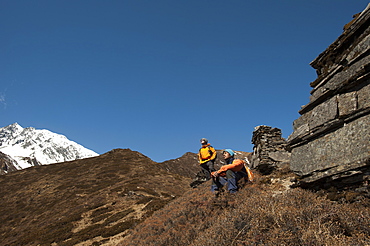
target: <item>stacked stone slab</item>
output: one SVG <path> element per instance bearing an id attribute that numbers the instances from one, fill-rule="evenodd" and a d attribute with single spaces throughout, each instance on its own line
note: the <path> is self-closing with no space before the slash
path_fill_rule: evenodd
<path id="1" fill-rule="evenodd" d="M 281 130 L 277 128 L 273 128 L 269 126 L 262 125 L 256 127 L 253 133 L 252 139 L 252 143 L 254 144 L 251 167 L 258 170 L 264 174 L 268 174 L 284 165 L 289 163 L 290 155 L 285 149 L 287 142 L 282 136 Z"/>
<path id="2" fill-rule="evenodd" d="M 302 185 L 308 185 L 345 186 L 366 183 L 369 178 L 370 167 L 370 57 L 370 4 L 364 11 L 354 16 L 353 20 L 345 26 L 343 34 L 310 64 L 316 70 L 318 78 L 310 84 L 312 88 L 310 102 L 299 111 L 301 115 L 293 124 L 294 132 L 288 137 L 288 143 L 291 150 L 291 169 L 301 177 L 300 181 Z"/>

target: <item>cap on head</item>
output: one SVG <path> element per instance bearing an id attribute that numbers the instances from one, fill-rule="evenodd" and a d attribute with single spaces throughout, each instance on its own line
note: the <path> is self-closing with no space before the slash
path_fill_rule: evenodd
<path id="1" fill-rule="evenodd" d="M 203 144 L 207 144 L 208 142 L 209 141 L 205 138 L 203 138 L 199 141 Z"/>
<path id="2" fill-rule="evenodd" d="M 236 155 L 235 154 L 231 149 L 224 149 L 223 152 L 227 152 L 228 153 L 232 156 Z"/>

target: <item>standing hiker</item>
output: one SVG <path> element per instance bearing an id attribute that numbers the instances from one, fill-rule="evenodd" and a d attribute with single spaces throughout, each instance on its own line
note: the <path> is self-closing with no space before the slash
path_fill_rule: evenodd
<path id="1" fill-rule="evenodd" d="M 199 150 L 198 155 L 199 163 L 205 179 L 204 181 L 211 179 L 211 174 L 214 170 L 215 172 L 214 163 L 217 156 L 216 150 L 209 144 L 207 139 L 203 137 L 200 141 L 202 146 Z"/>
<path id="2" fill-rule="evenodd" d="M 201 169 L 196 175 L 196 176 L 190 184 L 191 188 L 195 188 L 199 185 L 211 179 L 211 173 L 215 171 L 214 164 L 215 160 L 217 156 L 216 150 L 209 144 L 207 139 L 203 138 L 200 141 L 202 146 L 199 150 L 198 155 L 199 164 L 201 168 Z"/>
<path id="3" fill-rule="evenodd" d="M 238 192 L 238 181 L 242 178 L 248 176 L 244 165 L 244 161 L 240 159 L 236 159 L 234 152 L 230 149 L 225 149 L 223 152 L 223 156 L 226 162 L 226 165 L 224 165 L 217 171 L 212 172 L 212 183 L 211 190 L 216 193 L 216 196 L 220 192 L 223 186 L 227 183 L 228 191 L 230 194 Z"/>

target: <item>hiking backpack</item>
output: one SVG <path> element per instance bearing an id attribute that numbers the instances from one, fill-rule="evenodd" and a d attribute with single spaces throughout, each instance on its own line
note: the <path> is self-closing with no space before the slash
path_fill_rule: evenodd
<path id="1" fill-rule="evenodd" d="M 247 158 L 245 162 L 243 159 L 245 169 L 248 176 L 248 181 L 253 182 L 255 181 L 255 176 L 251 169 L 248 167 L 247 163 L 247 161 L 249 165 L 250 164 Z"/>

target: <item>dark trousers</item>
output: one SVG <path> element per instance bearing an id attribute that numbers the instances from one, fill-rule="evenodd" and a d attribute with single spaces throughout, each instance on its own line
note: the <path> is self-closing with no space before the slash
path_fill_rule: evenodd
<path id="1" fill-rule="evenodd" d="M 210 160 L 210 161 L 203 163 L 200 165 L 202 171 L 207 180 L 211 179 L 211 172 L 212 172 L 216 171 L 214 167 L 214 160 Z"/>
<path id="2" fill-rule="evenodd" d="M 211 190 L 214 191 L 221 189 L 226 183 L 229 193 L 234 193 L 238 191 L 238 182 L 243 176 L 242 174 L 238 172 L 234 172 L 230 170 L 227 170 L 226 172 L 226 176 L 224 177 L 220 177 L 214 178 L 212 183 Z"/>

